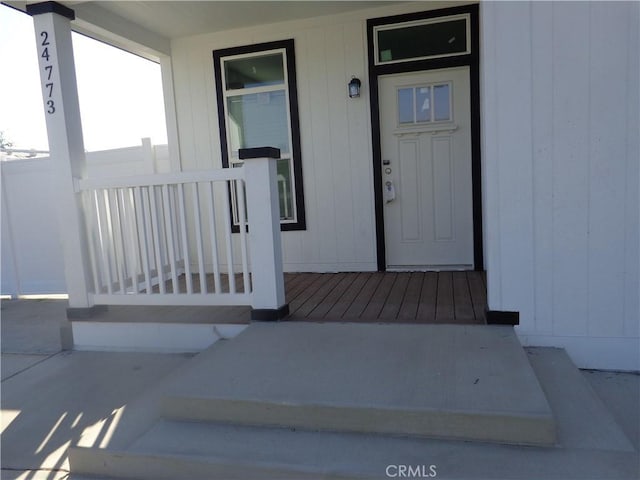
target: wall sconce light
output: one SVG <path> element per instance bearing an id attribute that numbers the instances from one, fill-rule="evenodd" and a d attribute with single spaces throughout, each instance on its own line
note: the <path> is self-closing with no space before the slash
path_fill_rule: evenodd
<path id="1" fill-rule="evenodd" d="M 356 98 L 360 96 L 361 81 L 353 75 L 352 78 L 348 85 L 348 90 L 350 99 L 351 98 Z"/>

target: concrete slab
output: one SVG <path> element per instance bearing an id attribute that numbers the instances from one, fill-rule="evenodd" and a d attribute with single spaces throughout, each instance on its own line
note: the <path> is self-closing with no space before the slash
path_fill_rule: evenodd
<path id="1" fill-rule="evenodd" d="M 7 300 L 0 302 L 0 314 L 1 318 L 0 327 L 1 348 L 3 353 L 50 354 L 59 352 L 62 348 L 60 330 L 67 322 L 66 317 L 67 300 Z"/>
<path id="2" fill-rule="evenodd" d="M 185 362 L 191 357 L 180 355 L 91 353 L 87 352 L 62 352 L 2 382 L 2 444 L 1 461 L 4 477 L 17 470 L 37 470 L 49 469 L 50 473 L 68 469 L 67 448 L 82 437 L 86 445 L 106 445 L 131 401 Z"/>
<path id="3" fill-rule="evenodd" d="M 24 470 L 10 471 L 2 468 L 2 480 L 69 480 L 69 471 L 65 469 L 55 470 L 56 471 L 48 470 Z M 96 478 L 91 480 L 97 480 Z"/>
<path id="4" fill-rule="evenodd" d="M 608 410 L 633 444 L 636 450 L 640 450 L 640 375 L 636 373 L 629 373 L 587 370 L 582 372 L 583 377 L 587 380 L 593 389 L 606 405 Z"/>
<path id="5" fill-rule="evenodd" d="M 563 349 L 551 348 L 527 348 L 530 363 L 541 383 L 546 396 L 557 420 L 558 441 L 563 445 L 573 448 L 622 451 L 634 452 L 634 447 L 614 418 Z"/>
<path id="6" fill-rule="evenodd" d="M 170 391 L 163 404 L 163 414 L 167 417 L 261 425 L 287 426 L 329 430 L 423 435 L 531 444 L 551 444 L 555 441 L 552 415 L 543 393 L 512 328 L 497 326 L 279 323 L 275 324 L 254 324 L 234 339 L 210 349 L 202 355 L 209 359 L 197 368 L 189 369 Z"/>
<path id="7" fill-rule="evenodd" d="M 50 357 L 50 355 L 39 355 L 17 354 L 2 354 L 0 359 L 1 367 L 1 375 L 2 381 L 27 369 L 35 365 L 40 362 L 44 361 Z"/>
<path id="8" fill-rule="evenodd" d="M 617 452 L 601 450 L 531 447 L 361 434 L 340 433 L 183 422 L 162 421 L 147 435 L 127 451 L 119 452 L 101 450 L 97 452 L 73 450 L 71 456 L 73 471 L 111 475 L 118 478 L 159 479 L 188 478 L 192 480 L 235 479 L 276 479 L 280 478 L 319 479 L 357 478 L 377 479 L 390 478 L 389 471 L 397 475 L 399 466 L 409 466 L 428 472 L 434 471 L 440 479 L 493 479 L 526 480 L 621 479 L 634 480 L 638 478 L 638 452 Z"/>

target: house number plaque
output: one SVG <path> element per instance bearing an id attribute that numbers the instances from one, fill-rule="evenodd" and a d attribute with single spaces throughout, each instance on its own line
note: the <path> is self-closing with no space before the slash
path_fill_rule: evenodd
<path id="1" fill-rule="evenodd" d="M 42 60 L 44 75 L 41 77 L 44 85 L 43 89 L 45 98 L 45 110 L 47 114 L 53 114 L 56 110 L 55 102 L 53 97 L 54 83 L 52 79 L 54 66 L 51 61 L 49 50 L 50 46 L 49 35 L 48 31 L 40 31 L 40 56 Z"/>

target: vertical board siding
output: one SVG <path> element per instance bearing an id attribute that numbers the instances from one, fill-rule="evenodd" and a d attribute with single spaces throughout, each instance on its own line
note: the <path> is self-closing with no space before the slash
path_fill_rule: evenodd
<path id="1" fill-rule="evenodd" d="M 372 258 L 370 253 L 357 239 L 375 238 L 375 213 L 372 207 L 374 203 L 374 195 L 372 190 L 373 180 L 373 170 L 371 165 L 372 149 L 370 138 L 371 127 L 368 97 L 368 87 L 365 81 L 367 77 L 367 60 L 364 52 L 366 48 L 366 28 L 357 21 L 344 26 L 344 48 L 346 53 L 344 59 L 344 69 L 347 75 L 346 82 L 350 81 L 352 74 L 363 80 L 360 99 L 347 100 L 346 134 L 349 138 L 347 155 L 350 172 L 350 181 L 349 188 L 354 214 L 351 220 L 355 240 L 354 247 L 354 260 L 359 263 L 366 263 Z M 345 84 L 342 89 L 347 89 Z M 370 243 L 375 247 L 375 242 Z"/>
<path id="2" fill-rule="evenodd" d="M 347 84 L 353 74 L 364 80 L 366 76 L 366 44 L 365 17 L 354 20 L 342 19 L 338 21 L 322 20 L 287 22 L 287 27 L 269 25 L 234 31 L 203 35 L 176 40 L 171 44 L 175 70 L 174 74 L 181 153 L 182 170 L 220 167 L 221 162 L 212 50 L 290 38 L 295 40 L 296 63 L 300 119 L 303 176 L 307 223 L 307 231 L 282 232 L 284 269 L 293 271 L 376 270 L 376 258 L 373 182 L 371 159 L 371 135 L 366 91 L 357 99 L 348 99 Z"/>
<path id="3" fill-rule="evenodd" d="M 627 19 L 627 103 L 626 114 L 627 122 L 626 153 L 627 167 L 625 189 L 626 193 L 625 210 L 625 225 L 627 225 L 625 239 L 625 263 L 627 267 L 625 271 L 625 304 L 624 335 L 631 337 L 640 337 L 640 276 L 640 180 L 640 139 L 638 133 L 640 129 L 640 60 L 638 53 L 640 49 L 640 4 L 634 3 L 631 7 Z"/>
<path id="4" fill-rule="evenodd" d="M 593 348 L 609 348 L 608 355 L 616 356 L 607 340 L 638 337 L 639 204 L 638 189 L 638 52 L 640 45 L 638 31 L 639 5 L 635 3 L 554 3 L 508 4 L 498 3 L 481 4 L 483 47 L 483 176 L 489 309 L 520 311 L 521 324 L 517 330 L 523 335 L 591 339 Z M 629 350 L 620 354 L 620 358 L 629 358 Z M 533 303 L 527 297 L 534 292 Z"/>
<path id="5" fill-rule="evenodd" d="M 512 240 L 501 244 L 502 256 L 510 260 L 501 265 L 506 275 L 502 285 L 504 310 L 520 310 L 523 323 L 531 314 L 533 307 L 532 256 L 533 252 L 532 197 L 531 129 L 530 124 L 532 99 L 530 93 L 532 80 L 529 72 L 531 61 L 530 41 L 531 41 L 529 17 L 531 8 L 527 2 L 508 2 L 498 10 L 497 24 L 501 27 L 497 45 L 497 57 L 501 65 L 512 65 L 517 62 L 522 62 L 524 68 L 514 68 L 506 75 L 502 74 L 498 76 L 498 119 L 501 133 L 510 138 L 517 138 L 518 142 L 499 142 L 498 148 L 500 176 L 504 181 L 500 184 L 501 224 L 502 234 Z M 518 105 L 518 120 L 514 121 L 509 118 L 513 105 Z M 520 281 L 516 283 L 507 280 L 520 275 Z"/>
<path id="6" fill-rule="evenodd" d="M 554 193 L 553 216 L 554 235 L 553 239 L 554 263 L 553 275 L 554 291 L 554 334 L 586 333 L 589 265 L 588 251 L 589 167 L 590 162 L 589 139 L 590 69 L 589 60 L 589 5 L 585 3 L 555 3 L 553 20 L 554 52 L 554 83 L 552 92 L 554 109 L 553 127 L 555 132 L 554 141 L 553 189 Z M 566 28 L 570 19 L 572 27 Z"/>
<path id="7" fill-rule="evenodd" d="M 553 89 L 553 4 L 549 2 L 531 2 L 531 78 L 532 110 L 533 214 L 533 239 L 534 245 L 533 260 L 534 264 L 535 326 L 536 331 L 548 334 L 552 332 L 554 315 L 553 304 L 553 278 L 549 273 L 553 268 L 553 256 L 552 251 L 553 239 L 552 218 L 550 214 L 553 204 L 553 184 L 550 180 L 553 176 L 553 97 L 551 93 Z"/>
<path id="8" fill-rule="evenodd" d="M 615 74 L 626 60 L 627 32 L 626 11 L 595 2 L 589 4 L 590 16 L 590 106 L 589 145 L 591 153 L 590 159 L 589 210 L 589 268 L 590 272 L 588 286 L 588 334 L 597 336 L 610 334 L 620 336 L 624 333 L 624 256 L 618 253 L 624 251 L 625 235 L 625 200 L 626 150 L 627 124 L 624 113 L 626 109 L 627 80 L 624 74 Z M 619 25 L 615 36 L 600 27 L 604 25 Z M 606 318 L 616 319 L 610 324 L 601 320 Z"/>

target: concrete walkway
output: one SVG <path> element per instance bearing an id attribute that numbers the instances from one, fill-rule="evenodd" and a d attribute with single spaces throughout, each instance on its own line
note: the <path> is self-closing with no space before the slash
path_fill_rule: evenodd
<path id="1" fill-rule="evenodd" d="M 65 321 L 66 300 L 13 300 L 1 302 L 2 377 L 1 422 L 2 429 L 1 480 L 61 480 L 69 478 L 68 447 L 83 438 L 84 445 L 106 445 L 121 416 L 133 400 L 150 390 L 169 374 L 188 362 L 192 355 L 175 355 L 93 352 L 70 352 L 61 350 L 60 327 Z"/>
<path id="2" fill-rule="evenodd" d="M 2 479 L 39 480 L 61 480 L 69 478 L 67 449 L 69 445 L 117 447 L 118 439 L 127 436 L 127 428 L 144 430 L 153 424 L 160 410 L 159 396 L 186 373 L 197 360 L 185 355 L 177 355 L 88 352 L 61 352 L 56 335 L 65 302 L 11 302 L 2 304 Z M 600 423 L 592 415 L 591 405 L 577 405 L 565 374 L 553 365 L 562 360 L 560 352 L 549 355 L 549 349 L 529 349 L 528 356 L 557 418 L 559 445 L 553 448 L 507 446 L 477 443 L 417 439 L 393 439 L 387 444 L 379 436 L 361 437 L 340 436 L 331 441 L 333 432 L 321 437 L 331 445 L 327 452 L 333 451 L 344 462 L 352 462 L 356 455 L 372 459 L 370 469 L 383 461 L 400 463 L 406 460 L 437 467 L 437 478 L 502 479 L 594 479 L 617 478 L 635 480 L 639 479 L 640 417 L 640 375 L 607 372 L 581 372 L 575 374 L 586 380 L 586 390 L 596 394 L 596 403 L 601 402 L 624 435 L 613 439 L 602 433 L 602 428 L 611 428 L 611 422 Z M 322 457 L 319 453 L 315 458 L 331 468 L 332 457 Z M 386 453 L 384 459 L 375 458 L 377 448 Z M 249 432 L 251 440 L 260 443 L 260 435 Z M 292 441 L 302 443 L 306 434 L 302 433 Z M 135 420 L 138 424 L 133 426 L 124 419 Z M 623 446 L 627 438 L 629 447 Z"/>

